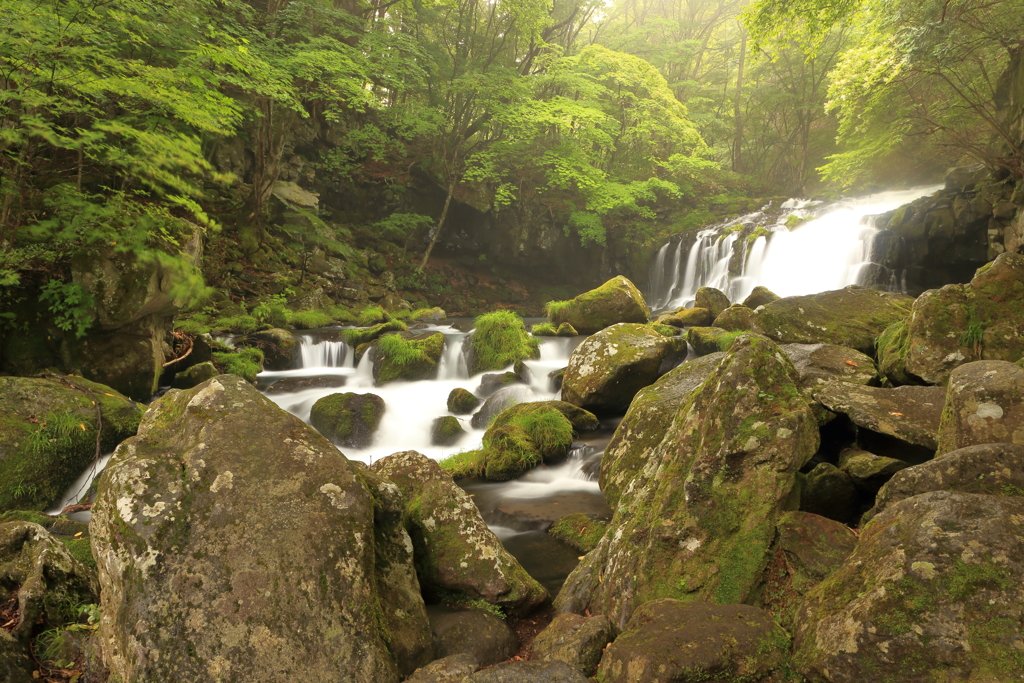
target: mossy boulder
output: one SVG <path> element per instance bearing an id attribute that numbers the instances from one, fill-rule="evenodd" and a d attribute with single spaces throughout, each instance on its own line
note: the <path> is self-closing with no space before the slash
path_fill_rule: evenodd
<path id="1" fill-rule="evenodd" d="M 901 441 L 931 450 L 936 449 L 940 420 L 946 400 L 946 390 L 940 387 L 904 386 L 890 389 L 833 381 L 824 384 L 812 390 L 814 398 L 831 411 L 847 415 L 853 423 L 859 427 L 890 436 Z M 1024 369 L 1020 373 L 1024 379 Z"/>
<path id="2" fill-rule="evenodd" d="M 502 387 L 517 383 L 520 379 L 515 372 L 509 371 L 504 373 L 485 373 L 480 378 L 480 383 L 474 393 L 474 395 L 486 398 Z"/>
<path id="3" fill-rule="evenodd" d="M 431 434 L 431 444 L 439 446 L 451 446 L 464 436 L 466 433 L 458 419 L 453 416 L 444 416 L 436 419 L 432 425 Z"/>
<path id="4" fill-rule="evenodd" d="M 934 460 L 904 469 L 894 475 L 879 491 L 874 506 L 862 519 L 864 523 L 899 501 L 933 491 L 953 491 L 991 495 L 1002 495 L 1024 497 L 1024 446 L 1005 443 L 971 445 L 943 455 Z"/>
<path id="5" fill-rule="evenodd" d="M 595 673 L 605 648 L 617 637 L 618 630 L 605 615 L 585 616 L 568 613 L 563 613 L 556 616 L 546 628 L 537 635 L 532 644 L 531 659 L 537 661 L 560 661 L 565 663 L 577 672 L 587 677 L 591 676 Z"/>
<path id="6" fill-rule="evenodd" d="M 1024 510 L 1023 498 L 933 491 L 898 502 L 879 514 L 862 530 L 856 550 L 842 566 L 808 593 L 795 619 L 794 664 L 797 671 L 811 681 L 1008 681 L 1020 676 L 1022 662 L 1020 643 L 1024 637 L 1021 614 L 1024 597 L 1024 535 L 1020 534 Z"/>
<path id="7" fill-rule="evenodd" d="M 509 659 L 515 655 L 520 645 L 517 635 L 502 619 L 487 611 L 476 609 L 455 610 L 438 605 L 428 607 L 428 613 L 430 618 L 436 656 L 442 658 L 461 654 L 470 656 L 479 666 L 490 666 Z"/>
<path id="8" fill-rule="evenodd" d="M 489 437 L 503 427 L 512 425 L 520 427 L 526 432 L 532 445 L 541 455 L 545 463 L 554 464 L 565 458 L 572 443 L 574 432 L 579 424 L 580 431 L 594 430 L 599 423 L 594 415 L 584 410 L 561 401 L 544 401 L 523 403 L 512 406 L 499 413 L 492 422 L 484 436 L 485 448 Z"/>
<path id="9" fill-rule="evenodd" d="M 779 520 L 772 556 L 763 576 L 754 604 L 767 612 L 787 631 L 792 632 L 797 609 L 806 593 L 840 567 L 854 550 L 857 543 L 857 536 L 846 524 L 806 512 L 788 512 Z"/>
<path id="10" fill-rule="evenodd" d="M 480 405 L 480 399 L 466 389 L 460 388 L 456 388 L 451 391 L 447 400 L 447 407 L 449 411 L 457 415 L 470 414 Z"/>
<path id="11" fill-rule="evenodd" d="M 696 308 L 682 309 L 673 313 L 661 315 L 654 321 L 658 324 L 671 326 L 679 328 L 698 326 L 710 326 L 714 320 L 714 316 L 706 308 Z"/>
<path id="12" fill-rule="evenodd" d="M 97 410 L 93 400 L 99 403 L 102 425 L 99 436 L 100 452 L 108 452 L 125 439 L 135 434 L 145 408 L 108 387 L 79 377 L 70 376 L 55 378 L 0 377 L 0 510 L 42 510 L 56 501 L 95 458 L 97 443 Z"/>
<path id="13" fill-rule="evenodd" d="M 734 304 L 726 309 L 714 319 L 710 326 L 728 331 L 750 331 L 753 327 L 754 311 L 746 306 L 739 304 Z"/>
<path id="14" fill-rule="evenodd" d="M 978 271 L 968 285 L 946 285 L 940 289 L 927 291 L 915 301 L 911 312 L 900 325 L 891 328 L 879 342 L 878 352 L 881 370 L 895 383 L 915 383 L 946 384 L 952 371 L 961 365 L 979 360 L 996 360 L 1014 362 L 1024 356 L 1024 256 L 1005 252 Z"/>
<path id="15" fill-rule="evenodd" d="M 0 515 L 0 524 L 16 521 L 29 522 L 42 526 L 48 533 L 63 544 L 77 561 L 95 572 L 96 564 L 91 552 L 89 526 L 87 522 L 79 522 L 71 520 L 64 516 L 49 516 L 38 512 L 14 510 Z"/>
<path id="16" fill-rule="evenodd" d="M 599 482 L 609 506 L 614 510 L 621 496 L 635 476 L 644 469 L 656 447 L 660 444 L 676 416 L 686 405 L 694 391 L 699 388 L 724 357 L 725 353 L 716 353 L 684 363 L 660 378 L 652 385 L 641 390 L 633 400 L 625 416 L 619 424 L 605 450 L 601 462 Z"/>
<path id="17" fill-rule="evenodd" d="M 319 399 L 313 404 L 310 414 L 310 424 L 318 431 L 332 441 L 344 447 L 364 448 L 370 444 L 376 431 L 379 426 L 386 408 L 384 400 L 375 394 L 359 394 L 349 392 L 331 394 Z"/>
<path id="18" fill-rule="evenodd" d="M 417 572 L 425 595 L 434 601 L 481 600 L 500 607 L 511 614 L 523 614 L 550 600 L 547 591 L 522 568 L 485 524 L 472 500 L 437 463 L 414 451 L 392 454 L 375 462 L 370 469 L 396 483 L 406 500 L 406 523 L 415 551 Z"/>
<path id="19" fill-rule="evenodd" d="M 482 474 L 485 478 L 495 481 L 504 481 L 519 477 L 543 462 L 543 457 L 525 429 L 518 425 L 510 424 L 495 428 L 491 426 L 485 435 L 482 452 L 483 460 Z"/>
<path id="20" fill-rule="evenodd" d="M 607 522 L 585 513 L 574 513 L 565 516 L 554 522 L 548 530 L 550 535 L 580 552 L 585 553 L 589 552 L 595 548 L 607 529 Z"/>
<path id="21" fill-rule="evenodd" d="M 322 436 L 274 404 L 241 379 L 223 374 L 189 391 L 171 392 L 150 406 L 136 436 L 120 446 L 101 477 L 91 525 L 103 599 L 103 614 L 99 636 L 105 665 L 121 680 L 205 680 L 214 675 L 225 680 L 276 681 L 295 674 L 330 680 L 393 682 L 408 664 L 423 663 L 422 651 L 401 664 L 389 646 L 417 641 L 429 645 L 426 616 L 412 569 L 412 550 L 394 510 L 398 493 L 367 484 L 356 467 Z M 402 578 L 408 583 L 400 590 L 393 584 Z"/>
<path id="22" fill-rule="evenodd" d="M 514 384 L 499 389 L 486 399 L 471 419 L 471 426 L 476 429 L 484 429 L 488 427 L 498 414 L 512 406 L 533 400 L 534 395 L 530 387 L 520 384 Z"/>
<path id="23" fill-rule="evenodd" d="M 298 343 L 290 331 L 278 328 L 273 328 L 249 334 L 236 342 L 236 346 L 260 348 L 264 355 L 264 367 L 269 370 L 277 371 L 289 369 L 294 365 L 298 348 Z"/>
<path id="24" fill-rule="evenodd" d="M 407 336 L 400 333 L 383 335 L 373 345 L 373 374 L 375 383 L 379 386 L 398 380 L 412 381 L 436 378 L 440 361 L 445 347 L 445 337 L 440 333 Z"/>
<path id="25" fill-rule="evenodd" d="M 563 322 L 558 326 L 556 335 L 560 337 L 574 337 L 580 334 L 569 322 Z"/>
<path id="26" fill-rule="evenodd" d="M 565 663 L 560 661 L 533 661 L 511 660 L 479 671 L 466 678 L 463 683 L 588 683 L 588 679 Z"/>
<path id="27" fill-rule="evenodd" d="M 99 603 L 99 585 L 95 570 L 78 561 L 64 544 L 40 525 L 25 521 L 0 521 L 0 606 L 8 602 L 9 597 L 15 597 L 17 618 L 13 623 L 5 619 L 0 630 L 0 665 L 8 658 L 8 663 L 21 664 L 28 658 L 28 646 L 32 638 L 38 635 L 37 626 L 42 623 L 55 627 L 78 620 L 74 609 L 81 605 Z M 0 680 L 9 680 L 3 678 L 5 671 L 0 671 Z M 11 674 L 24 667 L 11 668 Z M 10 594 L 16 590 L 16 597 Z"/>
<path id="28" fill-rule="evenodd" d="M 546 322 L 536 324 L 531 328 L 531 332 L 534 336 L 563 337 L 571 337 L 578 336 L 578 332 L 568 323 L 563 323 L 557 326 L 551 323 Z"/>
<path id="29" fill-rule="evenodd" d="M 571 355 L 562 384 L 562 400 L 592 411 L 608 413 L 626 409 L 639 390 L 653 383 L 658 377 L 662 361 L 673 348 L 672 341 L 649 327 L 641 324 L 620 323 L 602 330 L 585 340 Z"/>
<path id="30" fill-rule="evenodd" d="M 702 356 L 718 352 L 728 351 L 732 343 L 742 332 L 731 332 L 715 327 L 691 327 L 687 332 L 687 342 L 698 356 Z"/>
<path id="31" fill-rule="evenodd" d="M 539 358 L 539 342 L 526 329 L 521 317 L 511 311 L 499 310 L 479 316 L 475 321 L 474 330 L 468 337 L 463 346 L 463 354 L 470 377 L 482 372 L 501 370 L 520 360 Z"/>
<path id="32" fill-rule="evenodd" d="M 1024 367 L 1004 361 L 978 361 L 958 367 L 950 375 L 946 402 L 938 432 L 938 455 L 969 446 L 984 443 L 1012 443 L 1024 445 Z"/>
<path id="33" fill-rule="evenodd" d="M 785 511 L 796 508 L 797 473 L 818 449 L 819 435 L 814 415 L 799 390 L 796 370 L 775 344 L 759 335 L 743 335 L 677 414 L 661 442 L 621 496 L 606 535 L 569 576 L 555 603 L 561 611 L 606 613 L 618 624 L 624 624 L 636 608 L 657 598 L 671 597 L 686 601 L 740 603 L 751 595 L 767 562 L 778 520 Z"/>
<path id="34" fill-rule="evenodd" d="M 750 309 L 754 310 L 761 306 L 772 303 L 780 299 L 780 297 L 764 286 L 756 286 L 741 304 Z"/>
<path id="35" fill-rule="evenodd" d="M 208 361 L 194 365 L 175 375 L 172 384 L 172 388 L 179 389 L 190 389 L 207 380 L 221 374 L 214 365 L 213 362 Z"/>
<path id="36" fill-rule="evenodd" d="M 364 344 L 368 344 L 376 340 L 385 334 L 393 332 L 405 332 L 409 330 L 406 324 L 397 320 L 392 319 L 367 327 L 345 329 L 341 332 L 341 336 L 344 341 L 354 349 Z"/>
<path id="37" fill-rule="evenodd" d="M 548 317 L 554 325 L 569 324 L 580 334 L 592 334 L 617 323 L 646 323 L 650 317 L 650 310 L 643 296 L 634 284 L 624 276 L 616 276 L 597 288 L 584 293 L 569 301 L 548 303 Z"/>
<path id="38" fill-rule="evenodd" d="M 471 674 L 479 670 L 480 666 L 475 657 L 471 654 L 463 653 L 440 658 L 417 670 L 405 683 L 460 683 Z"/>
<path id="39" fill-rule="evenodd" d="M 874 353 L 875 341 L 888 326 L 907 317 L 913 302 L 911 297 L 852 286 L 843 289 L 811 295 L 784 298 L 770 303 L 755 311 L 753 330 L 780 343 L 828 343 L 852 348 L 869 355 Z"/>
<path id="40" fill-rule="evenodd" d="M 838 466 L 840 470 L 848 475 L 856 486 L 867 493 L 873 495 L 894 475 L 901 470 L 910 466 L 907 462 L 886 456 L 880 456 L 865 450 L 857 448 L 847 448 L 840 453 Z"/>
<path id="41" fill-rule="evenodd" d="M 700 683 L 718 681 L 770 681 L 774 674 L 780 674 L 789 648 L 789 637 L 766 612 L 748 605 L 720 605 L 661 599 L 640 607 L 618 637 L 607 649 L 598 668 L 597 679 L 603 683 Z"/>
<path id="42" fill-rule="evenodd" d="M 708 311 L 712 320 L 718 316 L 732 304 L 726 295 L 721 291 L 717 289 L 708 287 L 700 287 L 695 294 L 695 308 L 701 308 Z"/>
<path id="43" fill-rule="evenodd" d="M 801 487 L 800 510 L 817 515 L 846 524 L 854 522 L 859 510 L 860 496 L 856 485 L 850 475 L 829 462 L 820 462 L 806 476 Z"/>

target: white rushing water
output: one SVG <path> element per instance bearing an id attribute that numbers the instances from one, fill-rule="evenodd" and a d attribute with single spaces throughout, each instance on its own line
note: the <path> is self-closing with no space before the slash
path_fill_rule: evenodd
<path id="1" fill-rule="evenodd" d="M 448 415 L 447 400 L 452 389 L 462 388 L 472 392 L 480 385 L 480 375 L 468 377 L 461 349 L 467 334 L 447 325 L 417 329 L 416 332 L 440 332 L 445 335 L 446 343 L 436 380 L 397 381 L 376 387 L 372 374 L 372 359 L 366 354 L 355 368 L 344 363 L 354 357 L 349 348 L 338 352 L 315 348 L 327 344 L 308 334 L 299 337 L 302 368 L 279 372 L 265 372 L 260 375 L 261 382 L 290 377 L 347 376 L 345 387 L 310 388 L 292 392 L 268 392 L 266 397 L 308 423 L 311 407 L 319 399 L 334 392 L 375 393 L 385 401 L 385 412 L 372 444 L 364 449 L 341 448 L 348 458 L 369 463 L 387 455 L 404 450 L 416 450 L 433 459 L 440 459 L 454 453 L 481 447 L 484 430 L 471 428 L 469 415 L 456 416 L 468 433 L 457 443 L 447 448 L 430 444 L 431 427 L 436 418 Z M 532 376 L 531 384 L 518 387 L 520 401 L 536 401 L 557 399 L 558 395 L 549 389 L 548 373 L 566 366 L 572 351 L 583 338 L 547 338 L 541 340 L 541 359 L 524 361 Z M 340 357 L 343 365 L 306 365 L 307 362 L 334 363 Z"/>
<path id="2" fill-rule="evenodd" d="M 698 288 L 705 286 L 721 289 L 733 301 L 742 301 L 758 285 L 766 286 L 781 297 L 818 293 L 860 283 L 860 276 L 868 260 L 873 237 L 878 231 L 871 223 L 871 218 L 938 191 L 942 185 L 879 193 L 828 204 L 792 199 L 782 205 L 780 215 L 770 218 L 763 210 L 702 230 L 692 247 L 686 249 L 680 241 L 666 243 L 655 256 L 650 273 L 649 296 L 652 307 L 657 310 L 690 305 Z M 739 239 L 741 228 L 764 227 L 769 233 L 750 242 Z M 791 215 L 808 220 L 790 232 L 786 225 Z"/>

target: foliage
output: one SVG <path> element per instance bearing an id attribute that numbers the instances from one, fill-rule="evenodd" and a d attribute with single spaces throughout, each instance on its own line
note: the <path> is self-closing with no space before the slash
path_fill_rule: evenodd
<path id="1" fill-rule="evenodd" d="M 244 347 L 232 352 L 213 352 L 213 360 L 219 371 L 228 374 L 234 374 L 255 384 L 257 374 L 262 371 L 262 366 L 264 359 L 263 351 L 253 347 Z"/>
<path id="2" fill-rule="evenodd" d="M 477 477 L 482 475 L 484 470 L 485 458 L 483 450 L 473 450 L 456 453 L 445 457 L 439 460 L 439 465 L 455 479 L 459 479 L 469 477 Z"/>
<path id="3" fill-rule="evenodd" d="M 504 368 L 519 360 L 536 357 L 539 352 L 539 342 L 528 333 L 521 318 L 512 311 L 500 310 L 484 314 L 476 318 L 473 332 L 469 341 L 472 345 L 475 359 L 475 368 L 471 373 L 488 370 L 496 370 Z"/>
<path id="4" fill-rule="evenodd" d="M 52 315 L 51 319 L 54 325 L 65 332 L 73 332 L 77 338 L 83 338 L 92 325 L 94 316 L 93 311 L 94 302 L 90 294 L 81 284 L 73 282 L 65 283 L 55 280 L 50 280 L 41 288 L 40 301 L 48 306 Z"/>

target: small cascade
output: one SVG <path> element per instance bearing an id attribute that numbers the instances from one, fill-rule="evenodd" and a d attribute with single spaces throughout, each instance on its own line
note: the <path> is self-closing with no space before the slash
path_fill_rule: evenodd
<path id="1" fill-rule="evenodd" d="M 50 516 L 59 515 L 64 508 L 84 501 L 88 495 L 94 481 L 102 473 L 113 453 L 108 453 L 99 457 L 83 472 L 79 476 L 52 507 L 43 513 Z M 73 521 L 88 522 L 91 518 L 91 514 L 88 510 L 71 514 L 67 517 Z"/>
<path id="2" fill-rule="evenodd" d="M 438 369 L 438 380 L 454 380 L 468 377 L 468 368 L 462 352 L 467 334 L 463 333 L 445 333 L 446 345 Z"/>
<path id="3" fill-rule="evenodd" d="M 742 301 L 758 285 L 766 286 L 781 297 L 811 294 L 855 284 L 903 291 L 905 276 L 879 265 L 876 254 L 882 250 L 874 242 L 879 232 L 874 225 L 874 217 L 937 191 L 942 186 L 929 186 L 900 191 L 885 192 L 828 204 L 791 198 L 775 210 L 770 205 L 760 211 L 714 225 L 698 233 L 689 249 L 682 238 L 674 238 L 660 249 L 651 266 L 649 299 L 655 311 L 692 305 L 697 289 L 703 286 L 713 287 L 726 293 L 732 301 Z M 803 223 L 791 230 L 793 222 Z"/>
<path id="4" fill-rule="evenodd" d="M 319 339 L 309 336 L 301 336 L 299 340 L 299 352 L 300 368 L 304 369 L 329 367 L 330 368 L 355 367 L 353 351 L 349 345 L 343 341 L 335 340 Z"/>

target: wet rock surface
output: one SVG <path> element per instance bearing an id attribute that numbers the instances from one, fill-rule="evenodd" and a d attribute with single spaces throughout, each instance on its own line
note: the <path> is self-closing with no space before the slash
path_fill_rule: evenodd
<path id="1" fill-rule="evenodd" d="M 371 442 L 386 409 L 384 399 L 374 394 L 360 394 L 349 392 L 333 394 L 319 399 L 312 406 L 310 414 L 310 424 L 321 434 L 344 447 L 361 448 L 366 447 Z"/>
<path id="2" fill-rule="evenodd" d="M 605 615 L 587 617 L 569 613 L 564 613 L 557 616 L 533 641 L 531 659 L 539 661 L 560 661 L 566 663 L 575 671 L 586 677 L 592 676 L 596 671 L 606 646 L 614 640 L 619 632 Z"/>

